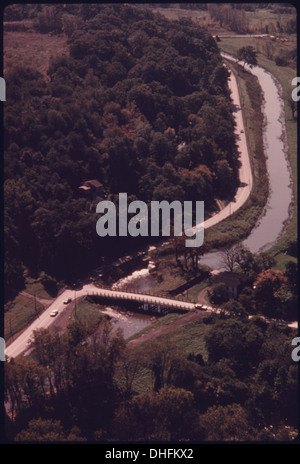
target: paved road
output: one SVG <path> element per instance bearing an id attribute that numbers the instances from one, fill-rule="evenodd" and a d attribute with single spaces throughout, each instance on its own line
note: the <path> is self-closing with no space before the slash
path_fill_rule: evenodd
<path id="1" fill-rule="evenodd" d="M 42 315 L 35 320 L 30 326 L 21 333 L 16 340 L 6 347 L 5 353 L 8 358 L 14 358 L 26 352 L 29 342 L 34 330 L 41 328 L 48 328 L 55 319 L 49 315 L 55 308 L 60 312 L 67 308 L 63 301 L 68 298 L 75 299 L 88 295 L 98 295 L 107 298 L 111 298 L 119 300 L 135 301 L 171 307 L 173 309 L 182 309 L 187 311 L 190 313 L 204 314 L 203 310 L 195 310 L 195 306 L 193 303 L 162 297 L 149 295 L 145 294 L 128 292 L 97 288 L 94 284 L 88 284 L 76 291 L 68 289 L 58 296 L 52 304 L 44 311 Z M 222 310 L 206 306 L 206 311 L 219 313 Z M 289 324 L 290 327 L 297 327 L 296 323 Z M 191 316 L 192 320 L 195 316 Z M 190 320 L 188 316 L 187 320 Z"/>
<path id="2" fill-rule="evenodd" d="M 111 298 L 119 300 L 136 301 L 152 304 L 167 306 L 173 309 L 182 309 L 188 311 L 194 310 L 194 304 L 189 302 L 181 301 L 174 299 L 137 293 L 112 290 L 98 288 L 92 284 L 87 284 L 82 287 L 82 289 L 76 291 L 69 289 L 65 290 L 62 294 L 58 296 L 50 306 L 26 329 L 19 335 L 17 339 L 10 343 L 6 348 L 5 352 L 7 357 L 16 357 L 26 351 L 31 337 L 34 330 L 41 328 L 48 328 L 55 319 L 50 314 L 55 308 L 60 312 L 64 310 L 66 306 L 63 301 L 68 298 L 75 299 L 88 295 L 98 295 L 107 298 Z"/>
<path id="3" fill-rule="evenodd" d="M 241 108 L 240 99 L 237 82 L 234 74 L 230 73 L 230 78 L 228 82 L 231 93 L 232 99 L 236 109 L 234 115 L 236 123 L 236 127 L 235 131 L 238 136 L 237 148 L 240 153 L 240 158 L 241 166 L 239 170 L 240 186 L 237 190 L 234 200 L 229 203 L 226 207 L 204 222 L 204 228 L 206 229 L 214 225 L 227 218 L 236 211 L 246 202 L 250 195 L 253 184 L 253 180 L 250 161 L 249 153 L 246 138 L 243 116 Z"/>

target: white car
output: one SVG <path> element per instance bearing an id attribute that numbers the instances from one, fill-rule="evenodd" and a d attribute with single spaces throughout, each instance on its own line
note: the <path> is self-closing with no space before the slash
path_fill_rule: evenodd
<path id="1" fill-rule="evenodd" d="M 66 304 L 70 303 L 72 300 L 71 298 L 68 298 L 64 300 L 63 303 Z"/>
<path id="2" fill-rule="evenodd" d="M 58 310 L 53 310 L 50 314 L 51 317 L 55 317 L 58 313 Z"/>
<path id="3" fill-rule="evenodd" d="M 196 304 L 195 305 L 195 309 L 202 309 L 203 307 L 203 305 L 198 303 Z"/>

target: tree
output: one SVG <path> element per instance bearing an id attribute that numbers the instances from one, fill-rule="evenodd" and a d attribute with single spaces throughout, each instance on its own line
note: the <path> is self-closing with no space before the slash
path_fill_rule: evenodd
<path id="1" fill-rule="evenodd" d="M 169 383 L 173 367 L 175 362 L 178 355 L 176 347 L 171 343 L 166 341 L 162 342 L 155 340 L 150 344 L 148 353 L 146 363 L 152 372 L 154 379 L 154 385 L 153 387 L 154 391 L 158 391 L 162 388 Z"/>
<path id="2" fill-rule="evenodd" d="M 254 284 L 255 293 L 254 293 L 256 304 L 256 310 L 267 316 L 275 317 L 279 315 L 280 311 L 280 292 L 285 288 L 287 284 L 287 280 L 282 271 L 278 270 L 271 269 L 267 269 L 259 273 L 256 280 Z"/>
<path id="3" fill-rule="evenodd" d="M 138 351 L 138 353 L 128 348 L 126 348 L 123 352 L 120 359 L 119 366 L 122 377 L 125 384 L 124 389 L 124 394 L 125 398 L 129 398 L 132 394 L 132 388 L 133 382 L 138 372 L 142 365 L 142 356 Z"/>
<path id="4" fill-rule="evenodd" d="M 243 61 L 244 63 L 243 67 L 244 69 L 247 63 L 251 69 L 252 68 L 257 65 L 257 53 L 253 46 L 244 46 L 246 47 L 241 47 L 238 51 L 238 61 Z"/>
<path id="5" fill-rule="evenodd" d="M 209 294 L 210 299 L 214 304 L 219 305 L 227 301 L 228 299 L 228 295 L 227 288 L 224 282 L 220 282 L 216 284 L 215 284 Z"/>
<path id="6" fill-rule="evenodd" d="M 232 272 L 237 265 L 239 264 L 240 256 L 240 255 L 242 248 L 240 245 L 236 245 L 231 247 L 226 247 L 222 252 L 221 261 L 222 265 L 227 271 Z"/>
<path id="7" fill-rule="evenodd" d="M 5 378 L 5 395 L 7 400 L 11 405 L 12 415 L 16 414 L 17 415 L 27 409 L 37 410 L 42 407 L 46 397 L 45 381 L 46 377 L 46 370 L 38 363 L 32 359 L 21 357 L 16 360 L 11 359 L 7 362 L 5 367 L 6 371 Z"/>
<path id="8" fill-rule="evenodd" d="M 249 423 L 247 412 L 240 404 L 233 404 L 226 406 L 213 406 L 209 408 L 206 413 L 200 416 L 198 426 L 204 436 L 204 440 L 215 441 L 244 441 L 251 440 L 253 431 Z"/>
<path id="9" fill-rule="evenodd" d="M 165 387 L 156 394 L 156 399 L 158 407 L 157 414 L 157 422 L 160 428 L 161 428 L 167 432 L 166 437 L 169 440 L 177 441 L 183 438 L 189 438 L 194 418 L 193 397 L 192 393 L 182 388 Z"/>
<path id="10" fill-rule="evenodd" d="M 64 441 L 67 439 L 60 421 L 54 420 L 49 420 L 40 418 L 38 419 L 33 419 L 29 422 L 28 427 L 16 435 L 15 440 L 18 442 L 51 442 Z"/>
<path id="11" fill-rule="evenodd" d="M 241 319 L 247 319 L 248 315 L 247 312 L 243 306 L 240 302 L 233 299 L 230 299 L 229 301 L 225 303 L 223 307 L 225 314 L 228 314 L 235 317 L 239 317 Z"/>
<path id="12" fill-rule="evenodd" d="M 246 320 L 242 320 L 234 318 L 230 318 L 226 320 L 217 322 L 206 337 L 206 346 L 208 351 L 210 363 L 215 363 L 223 359 L 228 359 L 232 368 L 238 375 L 240 379 L 249 374 L 258 361 L 261 347 L 264 339 L 262 330 L 254 324 Z"/>
<path id="13" fill-rule="evenodd" d="M 297 289 L 298 277 L 298 265 L 297 263 L 289 260 L 285 266 L 285 270 L 284 275 L 287 279 L 288 286 L 290 287 L 291 291 L 292 291 L 296 294 Z"/>
<path id="14" fill-rule="evenodd" d="M 161 440 L 168 441 L 172 440 L 177 441 L 182 438 L 188 438 L 191 434 L 194 421 L 195 413 L 193 406 L 193 396 L 191 392 L 181 388 L 165 387 L 156 392 L 148 393 L 135 396 L 130 400 L 122 404 L 116 412 L 114 423 L 115 434 L 122 440 L 138 441 Z"/>
<path id="15" fill-rule="evenodd" d="M 297 101 L 294 100 L 291 93 L 289 93 L 287 97 L 289 106 L 292 113 L 293 120 L 297 120 L 297 110 L 298 108 Z"/>
<path id="16" fill-rule="evenodd" d="M 71 14 L 64 13 L 61 18 L 62 23 L 62 27 L 63 33 L 64 31 L 68 38 L 70 38 L 73 33 L 78 27 L 80 19 L 76 16 Z"/>

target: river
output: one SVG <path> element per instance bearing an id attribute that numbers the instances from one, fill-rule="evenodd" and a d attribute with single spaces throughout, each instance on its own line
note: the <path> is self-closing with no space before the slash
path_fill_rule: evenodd
<path id="1" fill-rule="evenodd" d="M 261 67 L 257 66 L 251 69 L 246 64 L 245 69 L 249 70 L 252 74 L 256 76 L 262 89 L 264 100 L 263 108 L 264 124 L 263 139 L 266 162 L 269 179 L 269 193 L 266 205 L 255 226 L 248 237 L 242 243 L 243 246 L 249 249 L 252 253 L 256 253 L 268 250 L 276 243 L 282 234 L 286 224 L 290 217 L 293 198 L 292 181 L 289 160 L 288 160 L 285 123 L 284 105 L 282 97 L 282 89 L 279 83 L 274 76 Z M 205 254 L 201 259 L 201 264 L 205 264 L 215 270 L 222 270 L 222 253 L 219 252 Z M 222 56 L 233 61 L 238 61 L 233 57 L 222 52 Z"/>
<path id="2" fill-rule="evenodd" d="M 110 307 L 106 307 L 100 311 L 111 317 L 111 321 L 113 325 L 114 330 L 121 329 L 125 339 L 129 338 L 154 322 L 157 318 L 149 315 L 130 311 L 120 310 Z M 117 290 L 137 290 L 143 292 L 148 292 L 154 287 L 155 281 L 149 272 L 152 266 L 151 261 L 146 269 L 138 270 L 114 283 L 111 288 Z"/>

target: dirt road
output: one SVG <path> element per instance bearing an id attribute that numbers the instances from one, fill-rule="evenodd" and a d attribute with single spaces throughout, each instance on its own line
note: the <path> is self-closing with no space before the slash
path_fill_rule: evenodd
<path id="1" fill-rule="evenodd" d="M 195 321 L 201 317 L 204 317 L 210 314 L 205 311 L 199 310 L 194 311 L 196 312 L 191 312 L 180 317 L 170 323 L 158 328 L 154 328 L 148 332 L 142 335 L 135 339 L 128 342 L 128 347 L 135 347 L 140 345 L 147 341 L 151 340 L 160 336 L 165 335 L 187 323 Z"/>

